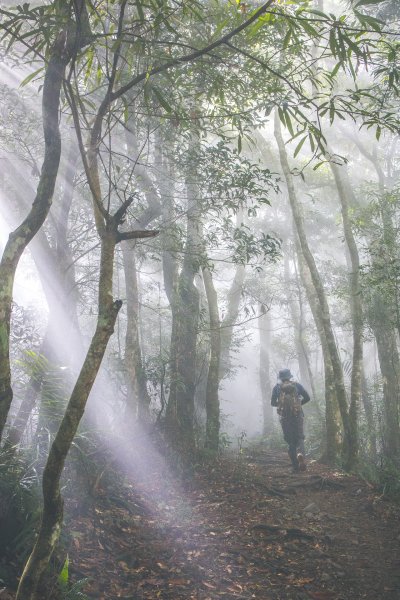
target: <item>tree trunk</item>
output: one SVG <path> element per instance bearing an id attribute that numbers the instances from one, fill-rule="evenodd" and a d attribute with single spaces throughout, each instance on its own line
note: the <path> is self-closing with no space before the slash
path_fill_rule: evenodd
<path id="1" fill-rule="evenodd" d="M 172 324 L 170 362 L 170 391 L 166 414 L 168 431 L 174 445 L 187 457 L 193 449 L 195 444 L 194 435 L 194 401 L 196 382 L 196 351 L 199 315 L 199 293 L 194 283 L 195 276 L 199 269 L 199 260 L 198 256 L 202 249 L 200 211 L 198 205 L 198 191 L 195 184 L 187 183 L 187 189 L 188 199 L 186 244 L 182 269 L 178 279 L 171 306 L 172 312 Z"/>
<path id="2" fill-rule="evenodd" d="M 287 253 L 288 248 L 286 246 L 286 251 L 284 255 L 284 266 L 285 282 L 284 282 L 287 301 L 289 308 L 290 315 L 294 330 L 294 337 L 296 353 L 300 372 L 300 379 L 305 387 L 310 390 L 309 372 L 307 366 L 307 357 L 305 353 L 305 343 L 303 333 L 303 324 L 300 320 L 299 310 L 297 304 L 298 299 L 295 295 L 292 287 L 289 266 L 289 261 Z"/>
<path id="3" fill-rule="evenodd" d="M 390 300 L 378 290 L 372 292 L 372 300 L 368 310 L 368 318 L 376 340 L 380 367 L 383 379 L 384 413 L 384 451 L 387 456 L 399 463 L 400 459 L 400 360 L 395 330 L 392 324 L 394 316 Z M 386 183 L 385 174 L 374 151 L 369 152 L 359 141 L 353 139 L 362 154 L 371 162 L 375 169 L 377 174 L 380 197 L 380 211 L 383 230 L 383 236 L 382 245 L 393 246 L 395 242 L 395 230 L 389 207 L 385 201 Z M 372 258 L 372 267 L 376 266 L 376 259 L 373 253 Z"/>
<path id="4" fill-rule="evenodd" d="M 309 269 L 319 306 L 320 314 L 333 372 L 336 395 L 344 431 L 343 448 L 346 454 L 353 444 L 352 439 L 352 429 L 349 414 L 341 360 L 336 343 L 331 323 L 330 312 L 324 288 L 312 253 L 309 247 L 305 231 L 304 220 L 296 195 L 282 135 L 278 114 L 276 111 L 275 116 L 275 136 L 277 141 L 282 169 L 287 184 L 290 203 L 296 228 L 298 235 L 302 253 Z"/>
<path id="5" fill-rule="evenodd" d="M 127 409 L 128 419 L 138 417 L 139 421 L 143 422 L 147 422 L 149 418 L 149 413 L 150 399 L 147 388 L 147 380 L 143 365 L 140 335 L 139 305 L 137 271 L 134 250 L 130 241 L 122 243 L 123 263 L 125 277 L 127 312 L 127 325 L 125 343 L 125 354 L 124 365 L 127 388 Z"/>
<path id="6" fill-rule="evenodd" d="M 352 194 L 350 182 L 344 167 L 340 167 L 331 161 L 330 166 L 335 180 L 341 205 L 342 216 L 345 238 L 351 262 L 350 285 L 350 291 L 351 317 L 353 333 L 353 349 L 349 417 L 349 424 L 351 432 L 348 441 L 349 445 L 345 450 L 345 469 L 350 470 L 356 466 L 358 456 L 358 415 L 362 391 L 363 349 L 363 312 L 360 283 L 360 266 L 358 250 L 352 229 L 349 214 L 351 200 L 348 195 Z"/>
<path id="7" fill-rule="evenodd" d="M 369 311 L 369 320 L 371 324 L 377 344 L 379 364 L 383 379 L 384 419 L 384 452 L 386 456 L 400 464 L 400 428 L 399 424 L 400 420 L 399 408 L 400 388 L 400 363 L 395 330 L 391 324 L 390 315 L 385 312 L 385 304 L 382 300 L 381 295 L 376 293 L 373 299 L 374 304 Z"/>
<path id="8" fill-rule="evenodd" d="M 272 390 L 270 374 L 270 360 L 271 338 L 271 323 L 270 312 L 262 305 L 261 310 L 261 314 L 258 321 L 260 348 L 260 354 L 259 358 L 260 362 L 259 370 L 261 395 L 262 401 L 263 429 L 263 436 L 269 436 L 272 432 L 274 427 L 273 422 L 273 410 L 271 404 L 271 400 Z"/>
<path id="9" fill-rule="evenodd" d="M 99 286 L 99 310 L 96 329 L 80 373 L 59 428 L 51 447 L 43 475 L 43 493 L 44 503 L 41 523 L 39 533 L 34 547 L 23 572 L 18 588 L 16 600 L 39 600 L 38 593 L 38 588 L 60 535 L 63 516 L 63 501 L 60 489 L 60 480 L 66 458 L 85 410 L 85 406 L 97 374 L 109 340 L 114 330 L 115 323 L 121 304 L 120 300 L 114 301 L 112 295 L 113 264 L 116 241 L 115 233 L 107 231 L 102 238 Z"/>
<path id="10" fill-rule="evenodd" d="M 320 308 L 312 282 L 310 273 L 302 255 L 300 244 L 298 238 L 296 240 L 296 248 L 298 259 L 300 277 L 306 292 L 308 301 L 321 344 L 324 364 L 325 406 L 326 447 L 321 460 L 330 464 L 335 464 L 338 455 L 341 437 L 340 432 L 340 416 L 336 396 L 334 381 L 334 376 L 329 351 L 322 322 L 322 317 L 320 312 Z"/>
<path id="11" fill-rule="evenodd" d="M 240 264 L 236 266 L 234 279 L 227 295 L 227 312 L 221 323 L 221 349 L 220 372 L 220 381 L 227 375 L 231 365 L 230 353 L 231 351 L 234 328 L 233 327 L 238 317 L 241 297 L 246 273 L 245 266 Z"/>
<path id="12" fill-rule="evenodd" d="M 68 220 L 73 197 L 73 184 L 78 156 L 76 144 L 71 143 L 64 174 L 65 187 L 54 219 L 56 223 L 55 234 L 56 248 L 51 247 L 44 232 L 40 230 L 30 244 L 29 248 L 36 266 L 49 309 L 49 316 L 46 332 L 39 353 L 51 363 L 56 363 L 73 368 L 71 372 L 79 372 L 83 357 L 83 344 L 78 319 L 78 296 L 76 290 L 75 272 L 72 257 L 67 240 Z M 6 444 L 15 446 L 20 442 L 40 391 L 43 378 L 36 372 L 28 384 L 25 395 L 17 414 L 8 432 Z M 16 184 L 16 194 L 22 206 L 26 206 L 26 198 L 29 197 L 30 186 L 23 181 Z M 18 171 L 10 160 L 7 166 L 8 173 L 12 173 L 13 177 L 18 177 Z M 61 331 L 63 339 L 60 343 Z"/>
<path id="13" fill-rule="evenodd" d="M 220 419 L 220 414 L 219 395 L 221 336 L 217 293 L 214 286 L 210 270 L 206 266 L 203 269 L 203 277 L 208 303 L 210 331 L 210 357 L 208 370 L 206 394 L 206 440 L 205 444 L 206 448 L 214 451 L 218 451 L 219 443 Z"/>
<path id="14" fill-rule="evenodd" d="M 374 411 L 370 393 L 368 387 L 368 382 L 363 369 L 362 380 L 362 401 L 368 430 L 367 433 L 369 444 L 369 453 L 376 465 L 377 457 L 377 450 L 376 427 L 374 415 Z"/>
<path id="15" fill-rule="evenodd" d="M 35 198 L 29 213 L 23 222 L 10 234 L 4 250 L 0 265 L 0 440 L 2 436 L 13 397 L 11 383 L 9 348 L 10 325 L 13 285 L 18 262 L 24 250 L 43 224 L 48 214 L 52 201 L 56 178 L 58 173 L 61 150 L 61 141 L 59 129 L 59 108 L 60 92 L 67 62 L 65 55 L 65 30 L 59 36 L 52 50 L 46 70 L 43 87 L 42 109 L 45 149 L 43 164 Z"/>

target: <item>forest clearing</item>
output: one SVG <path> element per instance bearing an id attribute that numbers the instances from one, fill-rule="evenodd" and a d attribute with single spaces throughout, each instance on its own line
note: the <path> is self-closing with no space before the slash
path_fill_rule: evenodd
<path id="1" fill-rule="evenodd" d="M 399 598 L 400 422 L 400 6 L 398 0 L 38 0 L 22 3 L 2 0 L 0 14 L 0 600 L 231 599 L 235 598 L 337 600 Z"/>

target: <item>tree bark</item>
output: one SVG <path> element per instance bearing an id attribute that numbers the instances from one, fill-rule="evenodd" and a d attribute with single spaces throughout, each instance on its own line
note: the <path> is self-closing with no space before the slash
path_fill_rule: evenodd
<path id="1" fill-rule="evenodd" d="M 352 433 L 349 416 L 346 392 L 344 382 L 342 366 L 332 327 L 329 308 L 324 288 L 312 253 L 310 249 L 305 231 L 304 220 L 297 198 L 289 165 L 282 135 L 278 113 L 276 111 L 274 129 L 279 151 L 280 161 L 287 186 L 290 204 L 302 254 L 309 270 L 310 275 L 318 304 L 320 317 L 333 374 L 336 397 L 339 407 L 344 432 L 343 449 L 351 448 L 351 437 Z"/>
<path id="2" fill-rule="evenodd" d="M 124 272 L 125 276 L 127 314 L 127 325 L 125 343 L 125 355 L 124 362 L 125 376 L 127 387 L 127 413 L 128 419 L 137 417 L 140 422 L 147 422 L 149 418 L 149 413 L 150 399 L 147 388 L 147 381 L 143 365 L 142 353 L 140 341 L 140 327 L 138 283 L 136 263 L 134 249 L 131 242 L 123 242 L 122 247 Z"/>
<path id="3" fill-rule="evenodd" d="M 65 185 L 61 200 L 54 216 L 55 224 L 55 248 L 50 245 L 42 228 L 30 244 L 29 248 L 36 266 L 49 309 L 49 316 L 46 332 L 39 353 L 51 363 L 57 363 L 71 368 L 73 373 L 77 372 L 81 365 L 83 357 L 83 344 L 78 319 L 78 295 L 76 291 L 75 271 L 67 237 L 69 214 L 73 197 L 73 184 L 78 156 L 76 144 L 71 143 L 67 158 L 64 177 Z M 8 432 L 6 444 L 15 446 L 19 444 L 41 388 L 42 378 L 36 372 L 28 384 L 26 392 L 13 423 Z M 27 204 L 26 199 L 29 195 L 31 187 L 22 181 L 22 187 L 16 185 L 16 196 L 23 207 Z M 10 160 L 7 165 L 7 170 L 14 177 L 18 177 L 18 171 Z M 58 344 L 61 331 L 63 336 L 62 344 Z"/>
<path id="4" fill-rule="evenodd" d="M 358 457 L 358 415 L 362 391 L 363 349 L 363 308 L 361 299 L 360 276 L 360 264 L 358 250 L 352 229 L 349 214 L 352 198 L 348 198 L 351 193 L 351 186 L 344 166 L 340 167 L 330 160 L 330 165 L 336 184 L 341 205 L 342 216 L 345 238 L 351 262 L 350 285 L 350 293 L 351 317 L 353 333 L 353 349 L 349 417 L 350 436 L 347 441 L 349 445 L 345 449 L 345 469 L 350 470 L 355 468 Z"/>
<path id="5" fill-rule="evenodd" d="M 368 319 L 374 334 L 378 351 L 378 357 L 383 380 L 384 418 L 384 452 L 390 458 L 400 464 L 400 359 L 395 330 L 393 326 L 393 311 L 390 300 L 378 290 L 372 290 L 372 296 L 368 312 Z M 383 245 L 394 246 L 395 230 L 389 208 L 384 199 L 387 188 L 386 176 L 379 162 L 375 151 L 371 152 L 355 138 L 354 141 L 362 154 L 371 162 L 377 174 L 380 197 L 380 213 L 383 231 L 383 238 L 381 242 Z M 376 259 L 373 253 L 372 258 L 372 267 L 376 266 Z"/>
<path id="6" fill-rule="evenodd" d="M 194 283 L 195 276 L 199 269 L 199 253 L 202 247 L 200 230 L 201 226 L 197 195 L 198 191 L 196 185 L 188 182 L 187 187 L 188 199 L 187 222 L 187 233 L 183 266 L 178 278 L 175 294 L 171 304 L 172 314 L 172 324 L 170 362 L 170 391 L 166 413 L 168 430 L 174 445 L 178 447 L 183 454 L 187 456 L 194 449 L 194 401 L 196 381 L 196 350 L 199 314 L 199 293 Z"/>
<path id="7" fill-rule="evenodd" d="M 305 289 L 308 301 L 320 341 L 323 356 L 324 366 L 325 406 L 326 447 L 321 460 L 330 464 L 335 464 L 338 456 L 341 438 L 340 417 L 336 396 L 334 381 L 334 375 L 329 351 L 322 322 L 322 317 L 320 308 L 312 282 L 309 270 L 303 256 L 296 232 L 296 250 L 298 259 L 300 278 Z"/>
<path id="8" fill-rule="evenodd" d="M 100 274 L 99 283 L 99 310 L 96 329 L 80 373 L 72 393 L 62 421 L 51 447 L 44 471 L 42 484 L 44 503 L 41 523 L 37 540 L 23 572 L 18 588 L 16 600 L 39 600 L 38 593 L 38 588 L 60 535 L 63 517 L 63 501 L 60 489 L 60 480 L 66 458 L 84 412 L 87 400 L 97 374 L 109 340 L 114 330 L 115 323 L 121 304 L 120 300 L 114 301 L 112 295 L 112 287 L 114 252 L 116 243 L 116 237 L 114 232 L 107 231 L 102 238 Z"/>
<path id="9" fill-rule="evenodd" d="M 268 436 L 273 432 L 273 410 L 271 404 L 271 400 L 272 390 L 270 374 L 270 359 L 271 337 L 271 323 L 270 312 L 262 305 L 261 310 L 261 314 L 258 320 L 259 337 L 260 345 L 260 353 L 259 358 L 260 364 L 259 368 L 260 386 L 262 402 L 263 428 L 263 435 Z"/>
<path id="10" fill-rule="evenodd" d="M 0 440 L 3 434 L 13 395 L 11 381 L 9 347 L 10 325 L 13 286 L 17 265 L 24 250 L 43 224 L 48 214 L 52 201 L 56 178 L 58 173 L 61 150 L 61 140 L 59 128 L 59 109 L 60 93 L 67 61 L 65 50 L 65 31 L 62 31 L 53 47 L 46 69 L 43 87 L 42 108 L 42 113 L 45 147 L 44 157 L 42 168 L 35 198 L 29 213 L 22 223 L 10 234 L 4 250 L 0 265 Z"/>
<path id="11" fill-rule="evenodd" d="M 219 443 L 220 419 L 219 389 L 220 375 L 220 365 L 221 335 L 217 293 L 214 286 L 211 272 L 207 267 L 203 267 L 203 279 L 207 297 L 209 314 L 210 336 L 210 356 L 207 380 L 206 397 L 206 438 L 205 447 L 213 451 L 218 451 Z"/>

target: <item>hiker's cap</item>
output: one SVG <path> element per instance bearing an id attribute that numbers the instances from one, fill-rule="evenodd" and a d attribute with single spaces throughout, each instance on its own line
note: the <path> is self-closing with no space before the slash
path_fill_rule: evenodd
<path id="1" fill-rule="evenodd" d="M 283 381 L 284 380 L 288 380 L 292 378 L 294 376 L 290 373 L 292 372 L 288 369 L 287 368 L 280 370 L 278 374 L 278 378 Z"/>

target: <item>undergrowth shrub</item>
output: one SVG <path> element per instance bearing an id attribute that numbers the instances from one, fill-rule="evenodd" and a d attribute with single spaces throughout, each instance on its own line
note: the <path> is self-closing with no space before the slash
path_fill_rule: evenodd
<path id="1" fill-rule="evenodd" d="M 2 568 L 0 572 L 0 577 L 5 583 L 14 576 L 13 569 L 18 572 L 26 560 L 32 548 L 39 523 L 41 508 L 41 490 L 35 467 L 35 462 L 30 460 L 25 456 L 14 454 L 11 459 L 9 452 L 1 451 L 0 456 L 0 556 Z M 4 564 L 11 564 L 14 569 L 6 568 Z"/>

